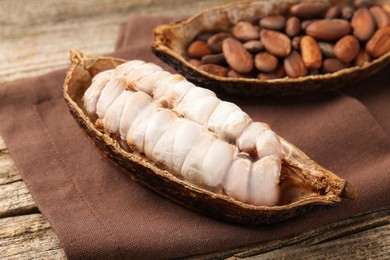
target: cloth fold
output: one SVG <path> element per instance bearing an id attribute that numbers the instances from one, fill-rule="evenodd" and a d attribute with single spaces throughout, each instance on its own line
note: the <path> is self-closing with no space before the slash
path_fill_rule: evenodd
<path id="1" fill-rule="evenodd" d="M 321 207 L 293 219 L 272 225 L 250 226 L 235 225 L 203 216 L 182 207 L 133 182 L 100 154 L 78 126 L 68 111 L 62 96 L 62 86 L 65 76 L 65 70 L 58 71 L 42 76 L 17 82 L 0 87 L 0 131 L 20 172 L 40 210 L 49 221 L 70 259 L 124 259 L 147 258 L 175 258 L 224 250 L 290 236 L 385 205 L 390 203 L 389 177 L 390 161 L 390 84 L 388 78 L 390 67 L 386 67 L 382 72 L 367 80 L 334 93 L 323 95 L 275 99 L 220 96 L 224 100 L 235 102 L 255 120 L 269 123 L 277 133 L 307 153 L 310 157 L 356 186 L 359 194 L 355 201 L 346 200 L 334 207 Z M 121 28 L 116 51 L 110 55 L 128 59 L 141 59 L 158 64 L 166 69 L 173 70 L 153 55 L 150 46 L 154 26 L 178 19 L 170 17 L 138 17 L 130 20 L 128 24 Z"/>

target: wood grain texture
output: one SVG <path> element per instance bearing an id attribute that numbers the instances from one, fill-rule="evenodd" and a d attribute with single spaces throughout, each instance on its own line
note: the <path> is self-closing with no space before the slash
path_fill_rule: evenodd
<path id="1" fill-rule="evenodd" d="M 16 216 L 8 218 L 4 218 L 0 219 L 0 255 L 2 259 L 66 259 L 65 254 L 59 243 L 58 239 L 48 223 L 41 214 L 30 214 L 23 216 Z"/>
<path id="2" fill-rule="evenodd" d="M 227 2 L 220 0 L 201 0 L 197 1 L 175 0 L 107 0 L 89 1 L 67 0 L 55 5 L 51 0 L 32 1 L 26 0 L 1 0 L 0 5 L 0 88 L 2 83 L 43 74 L 47 72 L 68 66 L 69 49 L 77 48 L 91 55 L 105 54 L 113 51 L 119 26 L 134 15 L 189 15 L 207 7 Z M 241 259 L 304 259 L 386 259 L 390 254 L 390 206 L 377 210 L 288 238 L 247 247 L 196 257 L 203 259 L 218 258 Z M 45 218 L 39 212 L 26 186 L 22 180 L 3 139 L 0 135 L 0 259 L 67 259 L 58 239 Z"/>
<path id="3" fill-rule="evenodd" d="M 76 48 L 88 54 L 101 54 L 113 52 L 120 23 L 126 22 L 131 17 L 137 15 L 189 15 L 208 7 L 227 2 L 219 0 L 206 1 L 164 0 L 131 1 L 121 0 L 102 0 L 96 1 L 92 4 L 88 1 L 69 0 L 56 4 L 49 0 L 36 1 L 20 0 L 2 0 L 0 4 L 0 48 L 1 52 L 0 59 L 0 83 L 43 74 L 56 69 L 64 68 L 68 66 L 69 49 Z"/>

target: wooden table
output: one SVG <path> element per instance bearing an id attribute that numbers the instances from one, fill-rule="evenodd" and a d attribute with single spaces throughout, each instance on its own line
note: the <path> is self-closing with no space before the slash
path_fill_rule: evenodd
<path id="1" fill-rule="evenodd" d="M 49 0 L 32 1 L 26 0 L 0 0 L 0 84 L 20 79 L 39 75 L 69 66 L 68 58 L 70 49 L 77 48 L 88 54 L 101 54 L 113 52 L 119 25 L 135 15 L 189 15 L 204 8 L 225 2 L 221 0 L 200 0 L 196 1 L 174 0 L 150 0 L 146 1 L 128 0 L 98 0 L 91 5 L 91 1 L 67 0 L 54 3 Z M 205 257 L 238 258 L 244 257 L 253 258 L 338 258 L 342 259 L 371 258 L 383 258 L 390 257 L 390 206 L 332 224 L 281 241 L 272 241 L 251 247 L 213 254 Z M 0 136 L 0 258 L 13 259 L 41 258 L 48 259 L 66 259 L 65 253 L 59 244 L 58 238 L 47 221 L 40 213 L 25 184 L 22 180 L 4 141 Z"/>

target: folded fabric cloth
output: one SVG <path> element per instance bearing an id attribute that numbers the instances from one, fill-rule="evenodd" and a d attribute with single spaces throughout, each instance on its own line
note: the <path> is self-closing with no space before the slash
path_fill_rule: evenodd
<path id="1" fill-rule="evenodd" d="M 390 200 L 390 137 L 390 97 L 389 66 L 377 75 L 355 86 L 351 86 L 339 92 L 320 96 L 295 97 L 279 99 L 253 99 L 238 97 L 220 96 L 226 100 L 235 102 L 255 120 L 269 123 L 277 133 L 303 150 L 313 159 L 356 186 L 358 190 L 358 198 L 354 201 L 346 200 L 334 207 L 321 207 L 293 219 L 272 225 L 256 226 L 235 225 L 203 216 L 176 204 L 132 181 L 101 155 L 72 118 L 62 97 L 62 87 L 65 75 L 64 69 L 42 76 L 17 82 L 0 87 L 0 131 L 20 172 L 40 210 L 49 221 L 70 259 L 101 259 L 170 258 L 183 257 L 228 249 L 286 237 L 389 204 Z M 131 19 L 120 31 L 117 44 L 118 50 L 111 55 L 128 59 L 141 59 L 159 64 L 168 70 L 168 66 L 152 55 L 150 48 L 153 26 L 178 18 L 139 17 Z"/>

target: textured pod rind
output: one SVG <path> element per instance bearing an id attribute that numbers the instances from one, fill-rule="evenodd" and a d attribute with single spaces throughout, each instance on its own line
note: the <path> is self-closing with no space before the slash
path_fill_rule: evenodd
<path id="1" fill-rule="evenodd" d="M 333 73 L 313 75 L 297 78 L 282 78 L 278 79 L 262 80 L 254 78 L 231 78 L 216 76 L 205 72 L 194 66 L 187 61 L 184 54 L 187 44 L 200 32 L 206 30 L 217 30 L 226 31 L 236 22 L 242 20 L 255 20 L 270 15 L 277 15 L 286 13 L 289 7 L 299 2 L 298 0 L 288 0 L 284 1 L 245 1 L 235 2 L 208 9 L 195 15 L 184 21 L 157 26 L 154 30 L 154 38 L 152 44 L 152 51 L 162 60 L 171 66 L 193 83 L 198 86 L 211 89 L 217 92 L 230 95 L 251 96 L 271 96 L 275 97 L 303 95 L 304 94 L 328 92 L 361 81 L 370 77 L 386 67 L 390 62 L 390 51 L 378 58 L 366 63 L 362 66 L 356 66 L 343 69 Z M 342 7 L 348 4 L 348 1 L 338 0 L 324 0 L 323 2 Z M 371 3 L 381 5 L 387 1 L 382 0 L 376 0 Z M 219 16 L 219 20 L 214 18 Z"/>
<path id="2" fill-rule="evenodd" d="M 281 138 L 285 150 L 288 154 L 283 161 L 283 171 L 298 171 L 317 191 L 317 195 L 313 194 L 286 205 L 270 207 L 245 204 L 222 194 L 217 194 L 190 184 L 182 180 L 165 170 L 161 169 L 143 155 L 136 152 L 128 152 L 122 148 L 117 140 L 96 128 L 91 118 L 87 116 L 82 104 L 82 96 L 89 85 L 93 76 L 101 71 L 113 68 L 126 61 L 120 59 L 105 57 L 87 57 L 76 51 L 72 51 L 72 65 L 68 71 L 64 84 L 64 97 L 71 113 L 79 125 L 102 154 L 109 159 L 132 179 L 171 200 L 185 207 L 196 211 L 202 214 L 234 223 L 247 224 L 266 224 L 281 221 L 302 214 L 317 205 L 332 205 L 341 201 L 341 197 L 347 185 L 346 181 L 320 166 L 310 159 L 301 151 Z M 316 173 L 311 175 L 312 171 Z"/>

